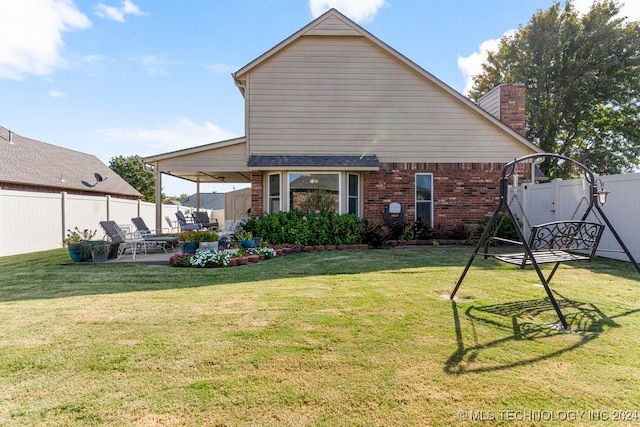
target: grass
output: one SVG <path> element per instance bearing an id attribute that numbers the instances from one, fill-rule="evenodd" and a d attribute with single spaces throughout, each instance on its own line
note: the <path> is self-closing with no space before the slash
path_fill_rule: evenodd
<path id="1" fill-rule="evenodd" d="M 0 259 L 0 425 L 129 425 L 133 426 L 254 425 L 382 426 L 397 425 L 589 425 L 599 418 L 597 425 L 626 425 L 639 423 L 640 399 L 640 275 L 627 263 L 608 260 L 562 266 L 551 283 L 574 333 L 562 333 L 546 326 L 558 320 L 532 270 L 524 271 L 492 260 L 476 260 L 453 303 L 447 298 L 469 256 L 471 248 L 409 249 L 299 253 L 248 266 L 216 269 L 186 269 L 137 265 L 61 265 L 69 258 L 64 249 Z"/>

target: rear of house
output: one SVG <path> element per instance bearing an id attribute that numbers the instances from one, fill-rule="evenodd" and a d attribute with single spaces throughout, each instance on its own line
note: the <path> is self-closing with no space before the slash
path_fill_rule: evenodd
<path id="1" fill-rule="evenodd" d="M 353 213 L 372 222 L 382 222 L 384 209 L 392 202 L 401 204 L 407 222 L 421 221 L 435 228 L 451 231 L 463 226 L 474 226 L 495 208 L 501 166 L 514 158 L 540 151 L 524 137 L 524 87 L 517 85 L 498 86 L 486 99 L 488 113 L 338 12 L 332 9 L 232 75 L 245 100 L 245 137 L 201 147 L 194 152 L 155 156 L 144 160 L 155 165 L 159 174 L 169 170 L 162 162 L 189 154 L 213 159 L 232 150 L 238 155 L 233 166 L 235 173 L 247 177 L 251 185 L 251 211 L 253 215 L 300 208 L 307 193 L 321 190 L 336 200 L 338 213 Z M 216 160 L 197 166 L 217 177 Z M 173 165 L 172 174 L 181 176 Z"/>

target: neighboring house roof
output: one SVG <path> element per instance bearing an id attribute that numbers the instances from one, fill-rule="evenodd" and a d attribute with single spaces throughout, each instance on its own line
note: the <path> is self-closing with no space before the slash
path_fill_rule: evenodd
<path id="1" fill-rule="evenodd" d="M 19 186 L 27 186 L 36 191 L 40 188 L 73 193 L 85 194 L 94 193 L 116 195 L 139 198 L 141 194 L 129 184 L 95 156 L 24 137 L 10 131 L 0 125 L 0 187 L 4 184 L 11 184 Z M 96 173 L 102 177 L 103 181 L 97 183 Z M 96 185 L 92 187 L 84 185 L 83 181 L 90 185 Z"/>
<path id="2" fill-rule="evenodd" d="M 224 193 L 200 193 L 200 208 L 202 209 L 219 210 L 224 209 L 224 205 L 225 197 Z M 188 207 L 197 207 L 197 194 L 192 194 L 186 198 L 181 201 L 182 205 Z"/>
<path id="3" fill-rule="evenodd" d="M 299 176 L 291 181 L 289 185 L 291 190 L 320 190 L 337 191 L 339 184 L 339 176 L 336 174 L 320 174 L 306 175 Z"/>

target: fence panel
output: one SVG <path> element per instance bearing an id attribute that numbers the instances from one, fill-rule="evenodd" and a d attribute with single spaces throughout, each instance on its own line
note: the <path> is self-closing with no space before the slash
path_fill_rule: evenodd
<path id="1" fill-rule="evenodd" d="M 150 228 L 155 228 L 155 204 L 105 196 L 86 196 L 64 193 L 49 193 L 25 192 L 0 189 L 0 256 L 5 256 L 61 248 L 67 229 L 97 230 L 96 239 L 104 238 L 104 230 L 100 227 L 99 222 L 107 219 L 117 221 L 115 223 L 129 225 L 130 230 L 135 230 L 130 218 L 141 216 Z M 163 221 L 166 215 L 175 221 L 175 213 L 180 207 L 176 205 L 162 205 Z M 162 228 L 168 228 L 167 224 L 163 223 Z"/>
<path id="2" fill-rule="evenodd" d="M 555 180 L 549 183 L 531 185 L 527 184 L 519 187 L 517 193 L 524 209 L 523 217 L 529 221 L 523 220 L 523 230 L 528 238 L 528 228 L 534 225 L 556 220 L 581 219 L 589 203 L 589 187 L 583 179 Z M 637 196 L 640 192 L 640 173 L 604 176 L 598 177 L 610 193 L 606 203 L 602 208 L 609 220 L 623 240 L 625 244 L 636 260 L 640 260 L 640 222 L 637 215 L 640 210 L 640 200 Z M 628 260 L 626 254 L 618 252 L 621 248 L 607 226 L 600 243 L 597 255 L 622 260 Z M 514 189 L 510 189 L 510 207 L 517 213 L 521 212 L 517 200 L 512 197 Z M 587 219 L 591 221 L 605 223 L 597 214 L 592 213 Z"/>
<path id="3" fill-rule="evenodd" d="M 0 238 L 0 256 L 41 251 L 61 247 L 63 237 L 61 199 L 60 194 L 42 193 L 30 193 L 0 189 L 0 211 L 2 211 L 0 226 L 1 233 Z"/>

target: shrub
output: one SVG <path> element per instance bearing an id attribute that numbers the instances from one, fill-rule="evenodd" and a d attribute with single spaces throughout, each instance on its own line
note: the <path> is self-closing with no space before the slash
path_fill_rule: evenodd
<path id="1" fill-rule="evenodd" d="M 515 228 L 507 213 L 502 213 L 497 216 L 492 228 L 489 232 L 489 236 L 493 236 L 513 240 L 519 240 L 519 237 Z M 486 228 L 491 217 L 488 216 L 483 219 L 481 223 L 483 233 Z M 522 223 L 516 214 L 515 217 L 518 223 L 519 227 L 522 227 Z"/>
<path id="2" fill-rule="evenodd" d="M 297 245 L 323 245 L 356 244 L 362 242 L 362 236 L 365 221 L 351 214 L 339 215 L 332 212 L 306 213 L 299 210 L 293 210 L 288 212 L 279 212 L 252 219 L 243 225 L 242 229 L 252 231 L 254 236 L 259 236 L 270 243 L 275 245 L 289 243 Z"/>
<path id="3" fill-rule="evenodd" d="M 190 260 L 193 255 L 189 254 L 178 253 L 180 254 L 175 254 L 171 256 L 168 262 L 170 267 L 191 267 Z"/>

